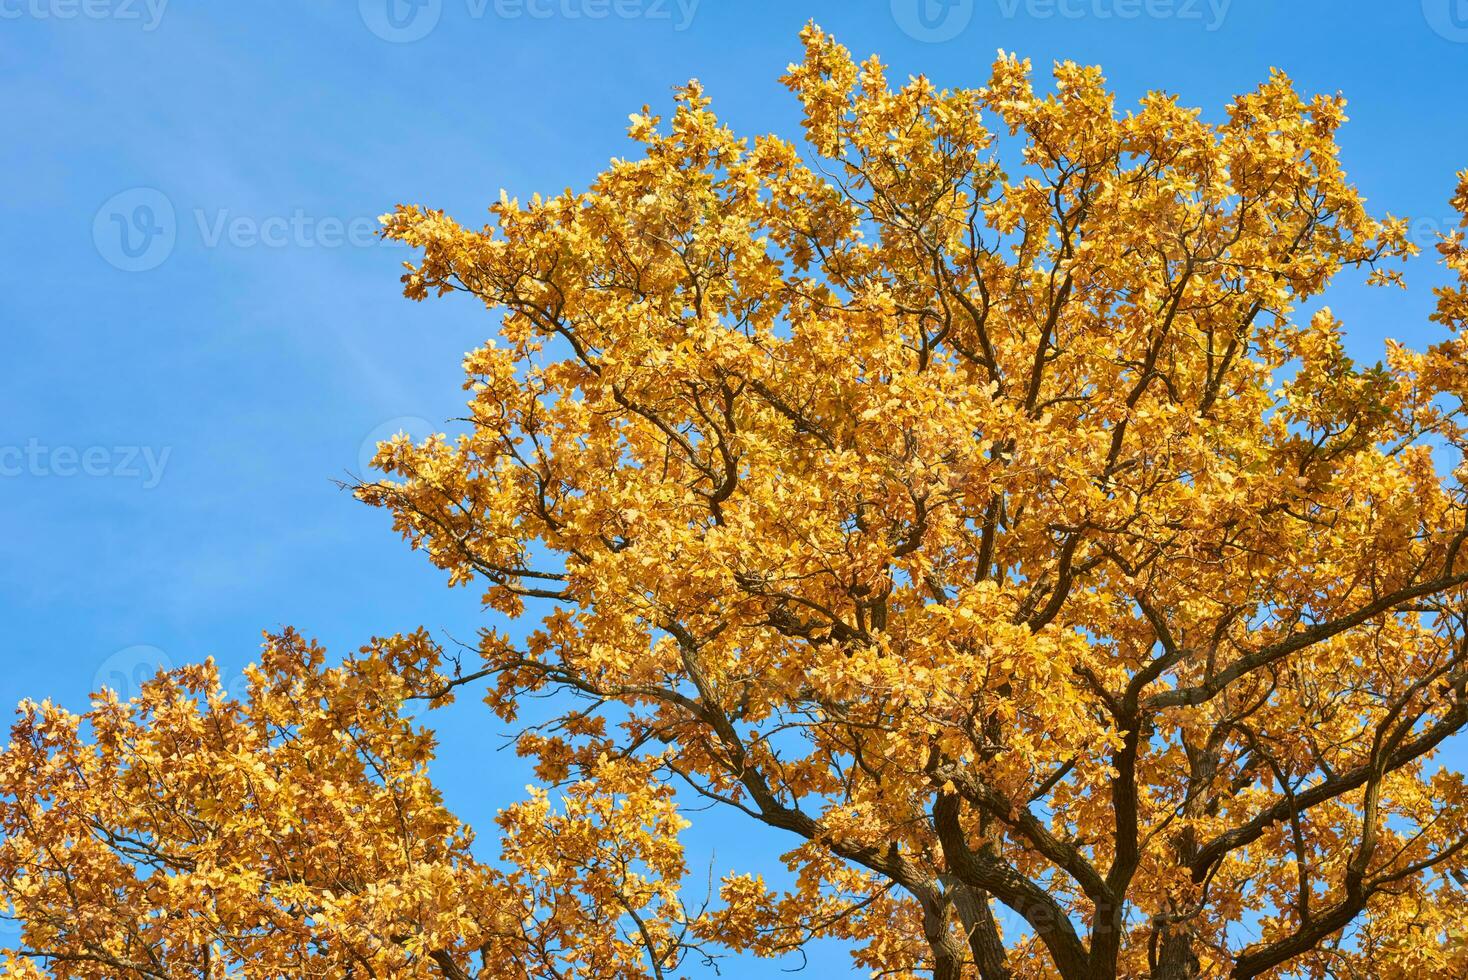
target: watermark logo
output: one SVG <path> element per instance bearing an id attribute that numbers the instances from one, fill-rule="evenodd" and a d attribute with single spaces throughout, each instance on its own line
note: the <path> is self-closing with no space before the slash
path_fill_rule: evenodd
<path id="1" fill-rule="evenodd" d="M 50 446 L 33 437 L 24 444 L 0 444 L 0 479 L 11 479 L 23 477 L 68 479 L 77 477 L 139 480 L 144 490 L 154 489 L 161 481 L 172 451 L 172 447 L 132 446 Z"/>
<path id="2" fill-rule="evenodd" d="M 442 13 L 442 0 L 359 0 L 359 10 L 363 21 L 371 32 L 383 40 L 393 43 L 409 43 L 425 38 L 437 25 Z"/>
<path id="3" fill-rule="evenodd" d="M 100 255 L 114 267 L 127 272 L 142 272 L 154 269 L 164 263 L 172 253 L 177 241 L 177 223 L 175 209 L 170 199 L 160 191 L 150 188 L 134 188 L 117 194 L 102 205 L 95 215 L 93 226 L 93 241 Z"/>
<path id="4" fill-rule="evenodd" d="M 1468 43 L 1468 0 L 1422 0 L 1422 9 L 1427 22 L 1436 33 L 1447 40 L 1457 43 Z"/>
<path id="5" fill-rule="evenodd" d="M 31 19 L 41 21 L 70 21 L 80 19 L 96 21 L 108 20 L 139 23 L 145 33 L 158 29 L 170 0 L 0 0 L 0 20 Z"/>
<path id="6" fill-rule="evenodd" d="M 918 41 L 936 43 L 951 40 L 963 32 L 968 26 L 974 14 L 975 0 L 891 0 L 891 11 L 896 24 L 908 35 Z"/>
<path id="7" fill-rule="evenodd" d="M 405 434 L 416 443 L 420 443 L 440 430 L 425 419 L 417 416 L 400 416 L 388 420 L 377 426 L 365 436 L 358 448 L 356 475 L 365 481 L 369 481 L 374 474 L 372 462 L 377 454 L 379 444 L 390 440 L 400 434 Z"/>

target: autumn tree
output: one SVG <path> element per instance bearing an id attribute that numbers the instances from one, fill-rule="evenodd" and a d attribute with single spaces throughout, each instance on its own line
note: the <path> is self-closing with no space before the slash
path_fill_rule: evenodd
<path id="1" fill-rule="evenodd" d="M 103 693 L 84 716 L 27 704 L 0 766 L 1 872 L 25 933 L 8 969 L 21 977 L 226 977 L 669 978 L 696 974 L 727 950 L 777 957 L 824 937 L 849 943 L 857 970 L 899 979 L 1467 976 L 1468 798 L 1461 775 L 1431 760 L 1468 722 L 1468 528 L 1463 400 L 1468 391 L 1468 253 L 1461 230 L 1437 246 L 1458 284 L 1437 290 L 1436 340 L 1422 352 L 1389 341 L 1381 364 L 1353 364 L 1339 319 L 1313 301 L 1343 269 L 1391 285 L 1410 246 L 1405 221 L 1370 216 L 1337 159 L 1343 99 L 1301 97 L 1281 73 L 1231 103 L 1218 123 L 1158 92 L 1120 114 L 1098 70 L 1064 62 L 1038 92 L 1028 62 L 1001 53 L 984 88 L 941 90 L 920 76 L 898 87 L 813 26 L 784 81 L 803 106 L 805 150 L 774 136 L 744 142 L 719 123 L 697 83 L 680 89 L 672 119 L 634 114 L 635 159 L 617 160 L 582 193 L 498 203 L 479 232 L 423 207 L 399 207 L 384 232 L 422 253 L 404 278 L 410 299 L 464 291 L 503 317 L 498 337 L 466 357 L 469 416 L 463 432 L 381 446 L 382 479 L 356 488 L 434 563 L 521 629 L 486 629 L 474 652 L 445 652 L 424 632 L 376 641 L 337 666 L 294 632 L 271 639 L 245 699 L 226 699 L 211 665 L 163 675 L 128 705 Z M 499 860 L 477 857 L 427 779 L 432 739 L 399 712 L 408 697 L 441 702 L 468 690 L 508 721 L 535 695 L 563 710 L 518 740 L 546 789 L 501 816 Z M 770 826 L 789 838 L 790 887 L 732 872 L 705 903 L 687 882 L 678 834 L 697 803 Z M 1468 225 L 1468 171 L 1453 202 Z"/>

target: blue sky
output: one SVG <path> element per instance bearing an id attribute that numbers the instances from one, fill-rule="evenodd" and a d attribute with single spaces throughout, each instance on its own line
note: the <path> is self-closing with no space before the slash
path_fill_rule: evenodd
<path id="1" fill-rule="evenodd" d="M 0 0 L 0 158 L 7 242 L 0 284 L 0 705 L 45 695 L 79 708 L 97 682 L 122 683 L 141 665 L 216 657 L 234 674 L 256 654 L 261 630 L 292 624 L 339 650 L 419 624 L 466 639 L 487 619 L 469 590 L 447 591 L 440 576 L 393 537 L 383 513 L 358 505 L 332 481 L 361 467 L 372 442 L 398 429 L 438 429 L 461 408 L 459 356 L 492 334 L 496 323 L 472 303 L 409 303 L 399 296 L 401 250 L 370 237 L 373 218 L 399 202 L 423 202 L 475 224 L 503 186 L 513 197 L 582 186 L 612 156 L 626 152 L 625 117 L 645 103 L 666 109 L 672 86 L 696 75 L 737 132 L 798 134 L 796 107 L 776 79 L 799 51 L 796 33 L 812 17 L 860 55 L 878 51 L 900 76 L 923 71 L 943 85 L 981 84 L 997 47 L 1046 63 L 1060 57 L 1101 64 L 1126 104 L 1153 87 L 1175 92 L 1216 119 L 1226 101 L 1282 66 L 1308 91 L 1344 91 L 1351 101 L 1343 158 L 1375 209 L 1411 218 L 1422 235 L 1449 224 L 1454 171 L 1468 166 L 1468 0 L 1288 0 L 406 0 L 174 0 Z M 491 717 L 473 704 L 443 717 L 439 778 L 458 813 L 481 826 L 528 781 Z M 1375 360 L 1387 335 L 1421 346 L 1436 336 L 1425 319 L 1440 272 L 1426 259 L 1409 269 L 1410 292 L 1366 291 L 1346 281 L 1330 297 L 1360 357 Z M 779 839 L 714 823 L 696 832 L 697 847 L 717 847 L 720 865 L 767 865 Z M 778 964 L 751 964 L 725 976 L 780 976 Z"/>

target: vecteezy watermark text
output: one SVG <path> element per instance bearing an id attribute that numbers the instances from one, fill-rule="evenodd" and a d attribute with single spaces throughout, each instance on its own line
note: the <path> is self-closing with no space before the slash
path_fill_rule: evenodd
<path id="1" fill-rule="evenodd" d="M 143 31 L 150 32 L 158 29 L 170 0 L 0 0 L 0 20 L 20 20 L 25 19 L 67 21 L 80 19 L 97 21 L 108 20 L 140 23 Z"/>
<path id="2" fill-rule="evenodd" d="M 662 21 L 671 23 L 674 31 L 684 31 L 691 25 L 701 0 L 460 0 L 470 20 L 490 18 L 501 20 L 604 20 L 608 19 Z M 359 0 L 359 12 L 364 23 L 372 33 L 389 42 L 407 43 L 423 39 L 436 28 L 444 12 L 444 0 Z"/>
<path id="3" fill-rule="evenodd" d="M 1210 33 L 1222 27 L 1234 0 L 891 0 L 892 17 L 901 29 L 916 40 L 935 43 L 953 39 L 967 29 L 979 3 L 991 3 L 1003 19 L 1010 20 L 1022 18 L 1038 20 L 1166 20 L 1197 23 Z"/>
<path id="4" fill-rule="evenodd" d="M 380 236 L 380 220 L 375 216 L 346 217 L 312 214 L 301 207 L 284 214 L 240 214 L 229 208 L 194 208 L 181 219 L 169 197 L 154 188 L 133 188 L 113 196 L 100 207 L 93 220 L 93 240 L 98 252 L 110 265 L 127 272 L 147 272 L 163 264 L 173 252 L 181 234 L 195 233 L 202 248 L 328 249 L 355 248 L 397 244 Z"/>
<path id="5" fill-rule="evenodd" d="M 0 445 L 0 478 L 111 478 L 141 480 L 142 489 L 153 489 L 160 483 L 172 451 L 171 447 L 131 446 L 49 446 L 32 437 L 23 445 Z"/>
<path id="6" fill-rule="evenodd" d="M 1013 19 L 1022 15 L 1033 19 L 1100 20 L 1170 20 L 1201 23 L 1207 32 L 1217 31 L 1224 24 L 1233 0 L 994 0 L 1004 18 Z"/>
<path id="7" fill-rule="evenodd" d="M 365 247 L 381 244 L 380 223 L 376 218 L 362 217 L 347 219 L 332 216 L 316 217 L 298 208 L 288 216 L 276 215 L 263 218 L 232 214 L 228 208 L 211 213 L 197 208 L 193 214 L 201 240 L 206 248 L 215 248 L 223 243 L 239 249 L 260 246 L 268 248 L 320 248 Z"/>

